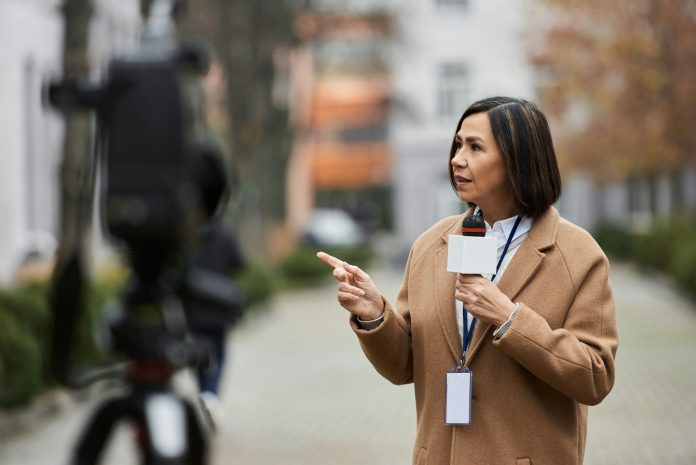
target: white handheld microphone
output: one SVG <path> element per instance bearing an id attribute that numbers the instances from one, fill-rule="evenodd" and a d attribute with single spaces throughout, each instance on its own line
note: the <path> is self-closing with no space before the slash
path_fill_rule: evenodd
<path id="1" fill-rule="evenodd" d="M 493 237 L 485 237 L 486 228 L 483 219 L 479 214 L 464 218 L 461 229 L 462 235 L 450 235 L 448 239 L 448 258 L 447 271 L 465 274 L 492 274 L 496 273 L 497 239 Z"/>

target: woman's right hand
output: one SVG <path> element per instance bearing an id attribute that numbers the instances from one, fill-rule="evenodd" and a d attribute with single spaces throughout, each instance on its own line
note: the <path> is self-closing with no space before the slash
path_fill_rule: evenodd
<path id="1" fill-rule="evenodd" d="M 364 322 L 378 319 L 384 313 L 384 303 L 380 293 L 370 276 L 358 267 L 343 261 L 324 252 L 318 252 L 317 256 L 320 260 L 334 268 L 333 275 L 339 282 L 337 298 L 341 306 Z"/>

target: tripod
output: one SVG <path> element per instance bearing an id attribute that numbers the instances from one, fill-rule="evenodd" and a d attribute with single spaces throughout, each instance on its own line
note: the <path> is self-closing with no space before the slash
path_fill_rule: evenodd
<path id="1" fill-rule="evenodd" d="M 114 426 L 123 421 L 130 421 L 137 431 L 137 445 L 143 465 L 204 465 L 207 459 L 206 432 L 193 404 L 174 392 L 171 386 L 174 374 L 207 360 L 205 352 L 193 343 L 188 333 L 189 322 L 201 321 L 216 326 L 229 322 L 231 309 L 242 309 L 243 298 L 238 288 L 218 273 L 189 267 L 198 232 L 212 214 L 204 206 L 211 181 L 204 159 L 222 155 L 209 147 L 199 90 L 201 77 L 207 70 L 207 55 L 198 48 L 178 44 L 175 19 L 185 0 L 142 0 L 147 19 L 142 36 L 142 45 L 135 55 L 111 59 L 105 79 L 97 85 L 67 80 L 50 84 L 48 95 L 51 104 L 62 110 L 81 109 L 95 111 L 99 125 L 96 153 L 103 181 L 99 194 L 104 229 L 129 261 L 133 276 L 125 288 L 117 317 L 110 325 L 114 352 L 128 360 L 123 377 L 129 388 L 128 394 L 107 400 L 95 411 L 79 439 L 71 463 L 78 465 L 97 465 Z M 82 252 L 74 243 L 85 238 L 68 236 L 64 264 L 56 269 L 53 302 L 53 322 L 50 359 L 52 373 L 61 383 L 74 387 L 102 377 L 106 370 L 93 371 L 79 383 L 71 376 L 73 341 L 86 290 Z M 223 188 L 214 197 L 215 206 L 224 201 Z M 85 195 L 90 203 L 95 193 L 92 184 Z"/>
<path id="2" fill-rule="evenodd" d="M 107 400 L 99 407 L 86 425 L 84 431 L 76 446 L 72 463 L 76 465 L 90 465 L 97 464 L 113 429 L 119 422 L 126 420 L 131 422 L 136 432 L 136 443 L 141 456 L 142 463 L 146 465 L 204 465 L 207 461 L 207 448 L 205 435 L 192 406 L 187 400 L 173 393 L 166 387 L 167 381 L 147 378 L 153 378 L 151 374 L 141 377 L 145 373 L 157 372 L 158 376 L 169 377 L 167 365 L 145 367 L 135 365 L 131 377 L 132 391 L 124 396 Z"/>
<path id="3" fill-rule="evenodd" d="M 183 309 L 178 303 L 178 299 L 164 289 L 155 287 L 153 280 L 141 280 L 125 297 L 126 304 L 110 325 L 114 345 L 129 358 L 122 375 L 129 389 L 127 393 L 104 401 L 95 411 L 84 427 L 83 432 L 76 445 L 71 463 L 75 465 L 96 465 L 115 426 L 121 422 L 130 422 L 135 429 L 136 445 L 143 465 L 204 465 L 207 461 L 207 436 L 206 428 L 193 404 L 172 390 L 172 378 L 180 369 L 199 363 L 206 356 L 201 349 L 187 338 Z M 158 313 L 163 317 L 159 322 L 154 316 Z"/>

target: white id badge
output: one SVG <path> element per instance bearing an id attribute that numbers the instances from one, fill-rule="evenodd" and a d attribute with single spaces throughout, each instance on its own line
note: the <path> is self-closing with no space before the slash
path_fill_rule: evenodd
<path id="1" fill-rule="evenodd" d="M 461 371 L 454 370 L 446 374 L 446 409 L 445 424 L 451 424 L 467 425 L 471 424 L 472 386 L 472 373 L 466 368 Z"/>

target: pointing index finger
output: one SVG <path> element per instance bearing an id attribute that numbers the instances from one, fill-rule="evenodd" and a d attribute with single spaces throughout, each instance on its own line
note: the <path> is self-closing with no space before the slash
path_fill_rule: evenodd
<path id="1" fill-rule="evenodd" d="M 324 252 L 319 251 L 316 255 L 320 260 L 332 267 L 337 268 L 343 268 L 344 262 L 339 259 Z"/>

